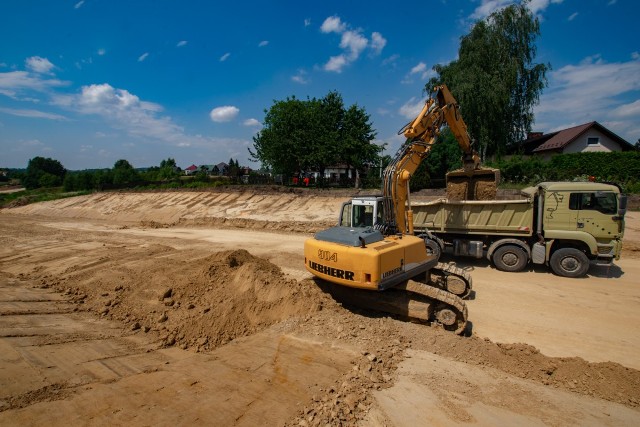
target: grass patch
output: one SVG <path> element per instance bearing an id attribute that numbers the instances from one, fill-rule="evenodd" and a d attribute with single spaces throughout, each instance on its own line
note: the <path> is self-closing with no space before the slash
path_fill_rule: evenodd
<path id="1" fill-rule="evenodd" d="M 90 191 L 86 191 L 64 192 L 62 187 L 57 187 L 55 188 L 45 188 L 30 190 L 26 190 L 13 193 L 0 193 L 0 208 L 7 208 L 27 205 L 33 203 L 60 199 L 93 193 Z"/>

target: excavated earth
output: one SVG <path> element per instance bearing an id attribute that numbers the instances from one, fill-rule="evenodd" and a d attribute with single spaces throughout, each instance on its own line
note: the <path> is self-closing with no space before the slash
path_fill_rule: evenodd
<path id="1" fill-rule="evenodd" d="M 468 302 L 470 328 L 463 338 L 431 326 L 354 308 L 333 299 L 303 268 L 302 244 L 314 232 L 334 224 L 340 204 L 355 192 L 262 187 L 248 190 L 229 188 L 206 192 L 130 192 L 100 193 L 0 210 L 0 229 L 3 237 L 0 252 L 0 425 L 279 425 L 302 426 L 348 425 L 377 426 L 454 425 L 637 425 L 640 420 L 640 291 L 637 278 L 640 274 L 640 214 L 628 213 L 623 258 L 610 268 L 592 266 L 587 279 L 558 278 L 542 267 L 519 273 L 498 272 L 484 260 L 452 260 L 472 274 L 475 292 Z M 423 193 L 416 200 L 443 196 Z"/>

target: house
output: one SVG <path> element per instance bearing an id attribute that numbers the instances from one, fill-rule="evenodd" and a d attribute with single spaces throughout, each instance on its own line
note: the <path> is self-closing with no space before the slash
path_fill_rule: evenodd
<path id="1" fill-rule="evenodd" d="M 184 173 L 185 171 L 185 175 L 192 175 L 197 173 L 199 169 L 196 165 L 192 164 L 192 165 L 186 168 L 185 167 Z"/>
<path id="2" fill-rule="evenodd" d="M 227 174 L 228 168 L 228 164 L 222 162 L 215 165 L 214 166 L 212 170 L 212 174 L 220 176 L 223 176 Z"/>
<path id="3" fill-rule="evenodd" d="M 519 145 L 525 155 L 537 155 L 542 156 L 546 159 L 555 154 L 585 152 L 600 152 L 623 151 L 633 150 L 633 146 L 629 143 L 597 122 L 594 121 L 577 126 L 546 134 L 539 132 L 531 132 L 526 140 L 522 141 Z"/>
<path id="4" fill-rule="evenodd" d="M 324 178 L 330 182 L 338 182 L 342 179 L 353 179 L 353 169 L 349 168 L 349 166 L 345 164 L 339 164 L 326 167 L 324 174 Z"/>

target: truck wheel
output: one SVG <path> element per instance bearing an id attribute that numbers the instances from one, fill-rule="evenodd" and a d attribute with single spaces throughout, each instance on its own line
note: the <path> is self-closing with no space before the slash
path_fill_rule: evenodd
<path id="1" fill-rule="evenodd" d="M 425 239 L 425 243 L 426 249 L 428 255 L 433 255 L 435 256 L 438 261 L 439 259 L 442 251 L 440 245 L 434 240 L 429 239 Z"/>
<path id="2" fill-rule="evenodd" d="M 562 248 L 557 250 L 551 255 L 550 262 L 550 266 L 554 273 L 560 276 L 575 278 L 585 276 L 589 268 L 589 260 L 585 253 L 575 248 Z"/>
<path id="3" fill-rule="evenodd" d="M 524 249 L 515 245 L 503 245 L 494 251 L 492 258 L 493 262 L 498 270 L 510 272 L 517 272 L 523 270 L 526 266 L 528 262 L 528 257 Z"/>

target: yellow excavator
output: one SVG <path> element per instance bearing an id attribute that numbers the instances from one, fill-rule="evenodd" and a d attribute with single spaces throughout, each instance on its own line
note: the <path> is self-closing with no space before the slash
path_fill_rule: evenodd
<path id="1" fill-rule="evenodd" d="M 330 292 L 350 304 L 388 312 L 441 325 L 446 329 L 460 334 L 464 332 L 467 320 L 467 308 L 462 298 L 470 293 L 472 284 L 471 277 L 459 268 L 438 263 L 440 251 L 429 235 L 414 236 L 410 200 L 409 179 L 437 142 L 441 127 L 447 124 L 454 134 L 463 152 L 463 169 L 456 172 L 456 179 L 471 183 L 479 177 L 497 182 L 496 170 L 480 168 L 480 158 L 474 150 L 456 101 L 446 86 L 437 86 L 418 116 L 399 131 L 408 138 L 383 173 L 383 221 L 371 227 L 333 227 L 317 233 L 304 243 L 305 265 L 307 270 L 317 277 L 331 283 Z M 473 193 L 474 185 L 466 185 L 465 191 Z"/>

